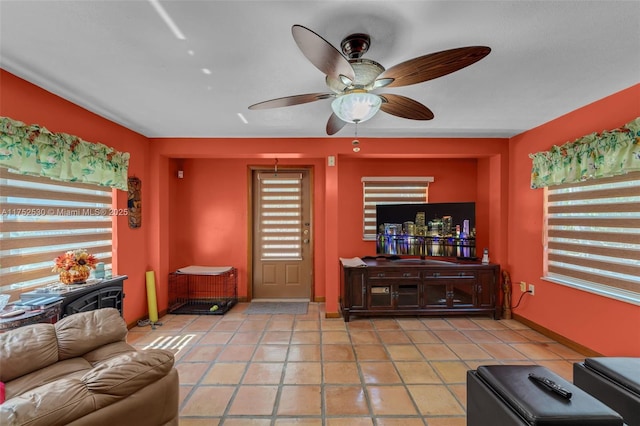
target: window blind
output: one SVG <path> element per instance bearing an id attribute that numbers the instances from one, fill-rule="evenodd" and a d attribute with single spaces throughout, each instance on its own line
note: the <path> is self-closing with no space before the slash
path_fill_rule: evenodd
<path id="1" fill-rule="evenodd" d="M 376 223 L 376 206 L 384 204 L 415 204 L 428 202 L 428 184 L 434 181 L 433 177 L 362 177 L 363 191 L 363 239 L 368 240 L 374 240 L 377 234 Z"/>
<path id="2" fill-rule="evenodd" d="M 634 172 L 625 175 L 591 180 L 573 184 L 566 184 L 547 188 L 547 249 L 546 268 L 548 277 L 580 284 L 591 285 L 640 294 L 640 172 Z"/>
<path id="3" fill-rule="evenodd" d="M 302 259 L 301 237 L 302 233 L 302 173 L 259 173 L 258 178 L 260 183 L 259 188 L 259 204 L 260 256 L 262 260 L 283 260 Z"/>
<path id="4" fill-rule="evenodd" d="M 97 257 L 100 262 L 104 262 L 106 269 L 111 269 L 112 257 L 112 192 L 111 188 L 88 184 L 70 183 L 53 180 L 49 178 L 18 174 L 0 167 L 0 260 L 0 290 L 8 292 L 58 281 L 56 273 L 52 272 L 53 259 L 68 250 L 83 248 Z"/>

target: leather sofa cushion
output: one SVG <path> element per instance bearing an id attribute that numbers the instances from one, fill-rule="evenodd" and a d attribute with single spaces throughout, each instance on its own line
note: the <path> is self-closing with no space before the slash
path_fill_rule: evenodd
<path id="1" fill-rule="evenodd" d="M 115 356 L 131 352 L 135 352 L 137 350 L 127 343 L 123 341 L 111 343 L 95 349 L 83 355 L 82 358 L 83 358 L 94 366 L 99 362 Z"/>
<path id="2" fill-rule="evenodd" d="M 0 335 L 0 345 L 3 349 L 0 353 L 0 381 L 5 383 L 22 376 L 49 366 L 59 361 L 84 355 L 96 349 L 101 352 L 88 356 L 89 362 L 95 362 L 101 354 L 105 354 L 112 349 L 114 354 L 127 351 L 122 347 L 100 348 L 103 346 L 118 342 L 125 343 L 127 332 L 126 324 L 116 309 L 112 308 L 107 308 L 88 312 L 82 315 L 71 315 L 62 319 L 55 324 L 36 324 L 11 330 Z M 134 349 L 127 346 L 128 351 Z"/>
<path id="3" fill-rule="evenodd" d="M 35 324 L 30 326 L 14 329 L 0 335 L 0 375 L 0 381 L 7 382 L 24 375 L 51 365 L 58 361 L 58 346 L 54 326 L 50 324 Z"/>
<path id="4" fill-rule="evenodd" d="M 63 378 L 68 378 L 75 377 L 79 379 L 88 371 L 92 368 L 92 365 L 83 358 L 74 358 L 67 360 L 58 362 L 45 368 L 26 374 L 11 381 L 6 384 L 7 390 L 7 399 L 25 393 L 43 385 L 57 380 Z"/>
<path id="5" fill-rule="evenodd" d="M 58 341 L 58 356 L 60 360 L 81 356 L 94 349 L 107 344 L 125 340 L 128 331 L 125 323 L 118 310 L 113 308 L 105 308 L 84 313 L 87 315 L 71 315 L 66 317 L 54 324 Z"/>
<path id="6" fill-rule="evenodd" d="M 94 398 L 80 379 L 65 378 L 44 385 L 6 401 L 2 408 L 0 422 L 1 423 L 6 421 L 8 425 L 51 426 L 61 426 L 69 423 L 96 410 Z"/>
<path id="7" fill-rule="evenodd" d="M 626 357 L 596 357 L 594 358 L 586 358 L 584 364 L 589 368 L 599 373 L 632 392 L 640 395 L 640 358 Z"/>

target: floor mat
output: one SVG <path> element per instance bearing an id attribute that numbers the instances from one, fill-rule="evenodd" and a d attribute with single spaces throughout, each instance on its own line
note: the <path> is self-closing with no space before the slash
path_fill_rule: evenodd
<path id="1" fill-rule="evenodd" d="M 307 314 L 308 302 L 251 302 L 248 308 L 243 312 L 246 314 Z"/>

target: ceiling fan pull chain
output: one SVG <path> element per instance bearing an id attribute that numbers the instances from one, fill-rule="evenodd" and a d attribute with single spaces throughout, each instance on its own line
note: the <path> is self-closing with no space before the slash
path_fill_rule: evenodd
<path id="1" fill-rule="evenodd" d="M 353 150 L 355 152 L 359 152 L 360 150 L 358 136 L 358 122 L 360 120 L 358 120 L 356 121 L 355 122 L 355 138 L 352 142 Z"/>

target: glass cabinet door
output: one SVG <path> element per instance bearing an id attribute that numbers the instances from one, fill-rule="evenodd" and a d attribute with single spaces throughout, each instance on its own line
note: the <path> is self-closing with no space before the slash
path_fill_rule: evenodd
<path id="1" fill-rule="evenodd" d="M 393 296 L 391 283 L 385 285 L 372 285 L 370 288 L 370 302 L 369 306 L 373 309 L 378 308 L 392 308 Z"/>
<path id="2" fill-rule="evenodd" d="M 447 284 L 430 284 L 425 286 L 424 297 L 425 298 L 424 303 L 427 306 L 447 307 Z"/>
<path id="3" fill-rule="evenodd" d="M 451 291 L 449 295 L 452 300 L 452 307 L 470 307 L 474 305 L 475 291 L 475 282 L 456 282 L 451 284 Z"/>
<path id="4" fill-rule="evenodd" d="M 395 285 L 395 294 L 397 306 L 398 309 L 407 308 L 415 308 L 419 307 L 419 290 L 418 292 L 419 284 L 417 283 L 413 283 L 411 284 L 399 284 Z"/>

